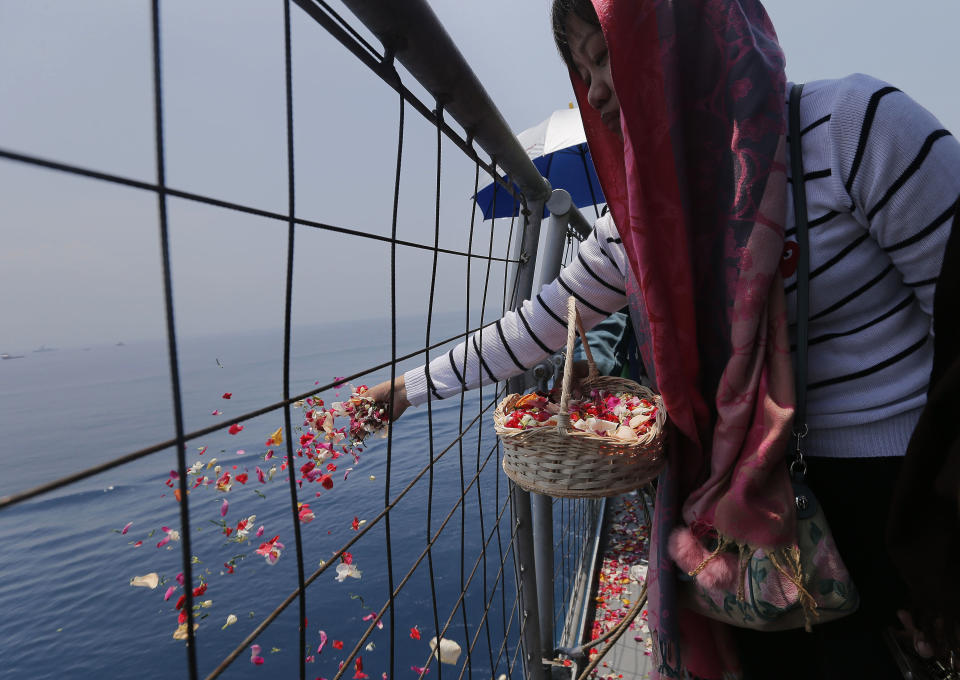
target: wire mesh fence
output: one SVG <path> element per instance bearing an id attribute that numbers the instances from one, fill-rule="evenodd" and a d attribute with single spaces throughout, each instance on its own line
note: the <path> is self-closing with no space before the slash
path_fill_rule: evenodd
<path id="1" fill-rule="evenodd" d="M 46 440 L 27 389 L 8 382 L 8 403 L 24 402 L 7 432 L 49 456 L 67 446 L 78 454 L 33 476 L 9 476 L 0 496 L 0 537 L 23 548 L 2 569 L 9 577 L 0 594 L 10 614 L 2 632 L 9 671 L 24 677 L 129 677 L 246 677 L 265 665 L 284 677 L 519 677 L 528 663 L 521 646 L 525 618 L 516 573 L 518 527 L 489 419 L 501 393 L 495 385 L 409 412 L 381 439 L 355 449 L 317 446 L 322 434 L 306 427 L 309 410 L 348 397 L 353 386 L 397 377 L 499 317 L 514 297 L 517 240 L 523 239 L 524 219 L 478 221 L 475 205 L 451 217 L 443 199 L 450 165 L 471 165 L 474 186 L 498 178 L 495 166 L 445 120 L 443 103 L 416 96 L 389 55 L 322 0 L 274 3 L 270 43 L 283 64 L 273 71 L 273 92 L 281 103 L 283 189 L 270 200 L 209 181 L 209 172 L 184 184 L 183 140 L 170 135 L 171 120 L 183 115 L 177 78 L 186 78 L 164 33 L 177 30 L 176 14 L 156 0 L 139 20 L 150 79 L 150 172 L 123 172 L 69 153 L 41 153 L 0 134 L 3 176 L 39 182 L 47 196 L 98 205 L 97 220 L 118 221 L 129 203 L 124 227 L 155 234 L 154 263 L 134 276 L 154 280 L 153 292 L 132 303 L 156 306 L 156 342 L 116 344 L 109 360 L 90 347 L 72 383 L 65 353 L 36 386 L 36 403 L 64 402 L 62 412 L 77 424 L 66 441 Z M 320 30 L 387 85 L 395 122 L 392 145 L 377 152 L 377 164 L 391 174 L 385 228 L 332 220 L 312 196 L 313 123 L 297 120 L 298 93 L 311 76 L 310 60 L 296 50 Z M 271 290 L 271 319 L 249 334 L 192 335 L 200 326 L 257 289 Z M 561 524 L 562 593 L 567 600 L 589 538 L 592 508 L 569 503 Z M 251 286 L 196 312 L 188 302 L 222 279 L 251 280 Z M 422 152 L 432 129 L 433 178 L 412 180 L 403 174 L 408 156 Z M 221 239 L 245 245 L 242 265 L 220 257 L 209 242 Z M 372 320 L 339 317 L 355 301 L 376 296 Z M 436 312 L 436 298 L 450 294 L 451 280 L 461 292 L 461 312 Z M 431 216 L 428 236 L 410 231 L 404 210 Z M 119 230 L 99 235 L 101 248 L 120 247 Z M 364 275 L 374 279 L 375 295 L 350 281 Z M 37 209 L 35 240 L 43 240 L 43 213 Z M 213 269 L 212 278 L 193 280 L 195 268 Z M 258 274 L 257 261 L 270 257 L 269 274 Z M 212 224 L 221 228 L 208 238 L 202 232 Z M 109 305 L 93 295 L 84 304 Z"/>

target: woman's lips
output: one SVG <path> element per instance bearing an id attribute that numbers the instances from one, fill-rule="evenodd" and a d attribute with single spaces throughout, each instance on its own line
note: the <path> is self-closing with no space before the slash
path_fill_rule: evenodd
<path id="1" fill-rule="evenodd" d="M 601 122 L 610 130 L 616 133 L 620 133 L 620 117 L 619 110 L 615 111 L 610 111 L 601 114 Z"/>

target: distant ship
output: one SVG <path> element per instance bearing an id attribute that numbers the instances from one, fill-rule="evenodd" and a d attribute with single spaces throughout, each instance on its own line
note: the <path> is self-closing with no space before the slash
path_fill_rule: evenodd
<path id="1" fill-rule="evenodd" d="M 42 345 L 37 349 L 33 350 L 34 353 L 47 352 L 51 352 L 56 351 L 56 348 L 49 348 L 44 345 Z"/>
<path id="2" fill-rule="evenodd" d="M 125 346 L 125 343 L 121 341 L 118 341 L 115 346 L 120 347 Z"/>
<path id="3" fill-rule="evenodd" d="M 24 358 L 23 355 L 12 355 L 7 353 L 3 353 L 1 354 L 0 355 L 0 359 L 4 360 L 13 359 Z"/>

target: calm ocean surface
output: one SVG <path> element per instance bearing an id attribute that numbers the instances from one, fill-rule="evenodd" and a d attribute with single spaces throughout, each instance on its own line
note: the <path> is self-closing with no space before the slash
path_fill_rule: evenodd
<path id="1" fill-rule="evenodd" d="M 177 465 L 171 449 L 0 511 L 0 652 L 0 678 L 186 678 L 185 643 L 173 640 L 180 587 L 167 602 L 163 596 L 180 570 L 181 543 L 158 548 L 163 526 L 179 528 L 179 507 L 165 482 Z M 496 455 L 490 413 L 415 483 L 390 514 L 389 531 L 392 565 L 388 563 L 386 521 L 379 522 L 350 549 L 362 577 L 337 583 L 332 566 L 307 589 L 307 648 L 315 653 L 323 629 L 330 642 L 307 668 L 308 678 L 331 677 L 368 626 L 362 619 L 388 602 L 388 568 L 395 586 L 413 569 L 394 606 L 362 648 L 363 672 L 372 677 L 417 678 L 411 666 L 424 666 L 435 629 L 432 600 L 436 597 L 440 628 L 451 613 L 504 504 L 507 490 Z M 22 352 L 24 359 L 0 361 L 0 496 L 27 489 L 174 436 L 166 344 L 160 341 Z M 187 442 L 187 464 L 216 458 L 225 470 L 248 471 L 251 480 L 222 495 L 213 486 L 196 489 L 190 496 L 195 586 L 203 576 L 211 605 L 198 611 L 199 677 L 204 677 L 297 586 L 288 481 L 280 470 L 268 485 L 256 482 L 255 467 L 265 470 L 281 460 L 263 461 L 267 436 L 284 423 L 280 410 L 246 421 L 238 436 L 220 432 Z M 375 440 L 357 464 L 349 457 L 338 458 L 332 491 L 307 483 L 298 498 L 310 505 L 317 519 L 302 526 L 306 577 L 355 534 L 352 519 L 372 521 L 384 506 L 387 477 L 393 499 L 426 467 L 430 454 L 427 407 L 411 409 L 395 427 L 391 465 L 388 470 L 386 440 Z M 187 433 L 282 400 L 282 332 L 275 331 L 179 340 L 185 424 Z M 501 551 L 507 547 L 505 530 L 499 542 L 496 533 L 467 590 L 464 612 L 457 610 L 447 635 L 465 649 L 476 639 L 470 670 L 483 678 L 506 672 L 505 662 L 496 663 L 514 597 L 512 560 L 500 574 Z M 299 394 L 338 375 L 348 375 L 389 360 L 389 323 L 373 320 L 294 331 L 291 392 Z M 246 651 L 223 675 L 228 678 L 294 678 L 297 673 L 296 602 L 258 640 L 266 663 L 253 666 Z M 461 415 L 459 399 L 433 404 L 434 457 L 456 439 Z M 227 542 L 219 527 L 222 499 L 229 498 L 228 526 L 254 513 L 265 535 L 242 544 Z M 423 321 L 398 321 L 401 355 L 423 346 Z M 278 535 L 287 548 L 274 567 L 252 552 L 261 542 Z M 463 419 L 468 423 L 493 397 L 492 387 L 466 396 Z M 432 338 L 448 337 L 463 328 L 462 315 L 435 317 Z M 155 590 L 128 585 L 132 577 L 157 572 L 162 582 Z M 428 558 L 413 566 L 445 520 L 447 524 L 434 545 L 432 588 Z M 460 676 L 460 668 L 432 665 L 430 678 Z M 480 484 L 470 489 L 461 509 L 456 501 L 479 469 Z M 485 624 L 479 622 L 498 578 L 492 608 Z M 370 385 L 390 376 L 383 371 L 356 381 Z M 516 625 L 505 654 L 515 655 Z M 232 574 L 223 565 L 232 559 L 237 567 Z M 238 622 L 222 629 L 231 613 Z"/>

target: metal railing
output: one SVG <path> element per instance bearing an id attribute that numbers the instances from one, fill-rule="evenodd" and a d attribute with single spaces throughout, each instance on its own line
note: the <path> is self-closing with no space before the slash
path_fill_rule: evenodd
<path id="1" fill-rule="evenodd" d="M 366 652 L 369 670 L 373 639 L 382 623 L 390 627 L 386 656 L 380 660 L 386 676 L 396 676 L 407 628 L 405 616 L 424 603 L 408 603 L 405 589 L 418 578 L 430 592 L 429 629 L 437 640 L 458 636 L 465 653 L 453 670 L 459 677 L 516 675 L 518 660 L 531 680 L 547 676 L 542 660 L 551 657 L 558 642 L 582 633 L 582 610 L 589 584 L 584 574 L 594 547 L 603 505 L 568 501 L 557 505 L 507 484 L 499 468 L 499 449 L 486 424 L 500 393 L 481 395 L 477 403 L 460 397 L 457 434 L 448 440 L 434 431 L 434 406 L 427 402 L 426 420 L 409 416 L 394 427 L 385 445 L 383 506 L 364 509 L 369 519 L 311 572 L 307 569 L 306 527 L 300 514 L 310 488 L 294 472 L 301 467 L 303 452 L 297 445 L 296 405 L 313 395 L 331 392 L 346 380 L 359 380 L 386 371 L 395 379 L 399 363 L 414 358 L 426 361 L 439 347 L 472 334 L 469 294 L 463 331 L 439 338 L 431 335 L 433 282 L 423 346 L 414 352 L 399 353 L 396 302 L 398 252 L 416 248 L 433 254 L 434 281 L 439 253 L 464 258 L 469 279 L 474 261 L 487 267 L 484 286 L 490 285 L 490 263 L 499 262 L 513 269 L 503 288 L 504 305 L 517 306 L 538 285 L 555 277 L 569 225 L 582 236 L 588 229 L 580 214 L 542 178 L 425 1 L 383 2 L 344 1 L 382 45 L 376 49 L 322 0 L 288 0 L 282 3 L 288 194 L 286 211 L 276 212 L 170 186 L 167 179 L 160 0 L 152 0 L 151 13 L 155 178 L 147 181 L 5 148 L 11 140 L 0 139 L 0 160 L 146 192 L 156 198 L 173 414 L 172 435 L 115 458 L 0 498 L 0 515 L 82 481 L 165 452 L 175 451 L 183 600 L 180 605 L 188 677 L 219 678 L 274 625 L 298 637 L 295 667 L 300 678 L 307 677 L 315 643 L 308 625 L 326 605 L 317 581 L 362 548 L 381 540 L 386 564 L 379 594 L 367 593 L 372 605 L 330 676 L 365 677 L 360 656 Z M 284 464 L 289 480 L 285 501 L 296 567 L 286 596 L 223 655 L 223 644 L 194 632 L 202 613 L 197 586 L 206 584 L 195 559 L 191 466 L 186 453 L 189 446 L 225 433 L 229 423 L 188 430 L 185 423 L 178 333 L 175 323 L 169 201 L 177 199 L 286 225 L 286 261 L 282 393 L 231 419 L 236 426 L 268 415 L 283 419 Z M 291 13 L 299 8 L 400 95 L 393 222 L 391 236 L 372 236 L 361 230 L 308 217 L 297 211 L 293 101 Z M 297 244 L 303 231 L 377 240 L 389 246 L 391 325 L 389 353 L 380 363 L 295 394 L 291 379 L 291 308 L 295 254 L 308 246 Z M 437 204 L 440 200 L 442 138 L 452 141 L 476 168 L 475 192 L 481 171 L 502 184 L 522 207 L 520 225 L 511 222 L 506 254 L 494 256 L 492 234 L 487 255 L 474 252 L 474 217 L 470 218 L 470 245 L 463 251 L 440 248 L 439 206 L 433 244 L 398 239 L 397 224 L 405 112 L 409 106 L 437 129 Z M 412 550 L 405 570 L 397 563 L 397 542 L 411 540 L 392 527 L 391 520 L 427 499 L 424 541 Z M 397 474 L 398 439 L 405 429 L 425 431 L 430 462 L 412 474 Z M 458 458 L 459 494 L 440 500 L 435 475 L 452 458 Z M 435 552 L 459 528 L 458 570 L 446 562 L 437 566 Z M 541 215 L 546 201 L 551 200 L 550 251 L 537 258 Z M 435 101 L 423 102 L 404 84 L 394 64 L 402 64 Z M 434 667 L 441 678 L 445 669 L 427 652 L 418 673 L 421 679 Z M 508 382 L 510 390 L 526 389 L 530 376 Z M 459 570 L 455 594 L 442 583 Z M 519 188 L 518 195 L 499 175 L 504 170 Z M 480 326 L 485 323 L 487 296 L 484 292 Z M 281 616 L 295 604 L 294 622 Z M 464 137 L 449 125 L 451 119 L 465 131 Z M 561 565 L 555 582 L 554 553 Z M 408 635 L 420 638 L 418 625 Z"/>

